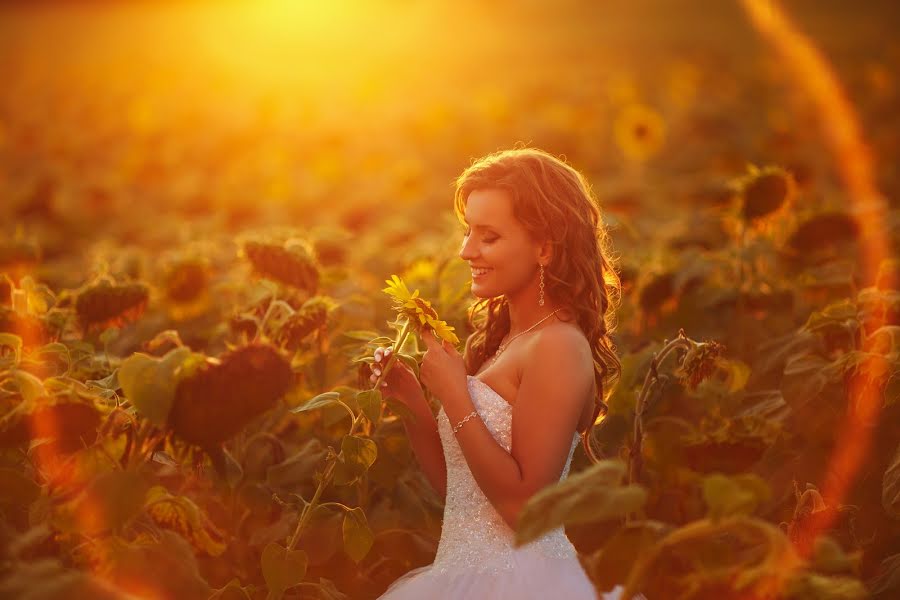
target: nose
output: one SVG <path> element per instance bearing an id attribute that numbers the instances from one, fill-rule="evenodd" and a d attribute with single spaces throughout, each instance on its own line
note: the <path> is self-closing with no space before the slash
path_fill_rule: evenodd
<path id="1" fill-rule="evenodd" d="M 469 260 L 473 258 L 477 257 L 476 245 L 473 241 L 473 236 L 469 236 L 468 238 L 464 237 L 459 253 L 459 257 L 464 260 Z"/>

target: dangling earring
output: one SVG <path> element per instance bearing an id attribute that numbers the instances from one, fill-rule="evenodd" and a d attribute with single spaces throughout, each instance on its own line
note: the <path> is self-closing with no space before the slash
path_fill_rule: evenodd
<path id="1" fill-rule="evenodd" d="M 539 295 L 539 306 L 544 306 L 544 286 L 545 288 L 544 279 L 544 268 L 543 264 L 540 264 L 540 272 Z"/>

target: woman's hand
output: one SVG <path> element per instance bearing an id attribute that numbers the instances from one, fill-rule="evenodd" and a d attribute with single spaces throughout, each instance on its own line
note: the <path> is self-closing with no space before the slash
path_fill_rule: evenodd
<path id="1" fill-rule="evenodd" d="M 407 365 L 398 359 L 394 363 L 381 385 L 381 390 L 383 397 L 392 397 L 396 398 L 405 404 L 410 404 L 417 396 L 422 394 L 421 387 L 415 375 Z M 392 346 L 388 346 L 384 348 L 377 348 L 374 353 L 374 362 L 371 366 L 372 372 L 370 380 L 374 386 L 381 374 L 393 351 Z"/>
<path id="2" fill-rule="evenodd" d="M 457 388 L 467 393 L 467 373 L 462 355 L 448 342 L 438 339 L 429 329 L 421 335 L 427 348 L 420 366 L 420 377 L 423 384 L 443 403 L 445 398 Z"/>

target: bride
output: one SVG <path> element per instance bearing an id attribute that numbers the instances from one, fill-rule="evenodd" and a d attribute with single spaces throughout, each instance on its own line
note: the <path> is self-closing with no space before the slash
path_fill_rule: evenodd
<path id="1" fill-rule="evenodd" d="M 536 491 L 565 478 L 578 440 L 584 441 L 602 406 L 604 384 L 620 369 L 607 328 L 613 307 L 611 296 L 619 291 L 619 281 L 605 253 L 608 239 L 588 183 L 577 170 L 542 150 L 527 148 L 497 152 L 475 162 L 456 179 L 455 211 L 467 228 L 459 256 L 472 266 L 472 293 L 479 298 L 469 313 L 476 331 L 467 339 L 463 356 L 428 332 L 423 336 L 427 348 L 420 369 L 420 380 L 442 404 L 435 418 L 413 373 L 399 361 L 386 378 L 383 391 L 408 405 L 416 421 L 404 421 L 411 445 L 428 480 L 445 500 L 442 534 L 433 564 L 411 570 L 390 585 L 381 599 L 517 599 L 557 597 L 571 600 L 620 597 L 620 585 L 600 597 L 579 563 L 575 550 L 561 527 L 522 547 L 513 547 L 515 527 L 523 505 Z M 376 350 L 373 382 L 392 349 Z"/>

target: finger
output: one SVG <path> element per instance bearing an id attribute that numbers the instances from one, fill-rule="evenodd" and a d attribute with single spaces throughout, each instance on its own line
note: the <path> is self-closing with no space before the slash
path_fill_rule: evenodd
<path id="1" fill-rule="evenodd" d="M 438 340 L 436 338 L 430 330 L 425 330 L 422 335 L 423 340 L 426 345 L 429 349 L 439 346 Z"/>

